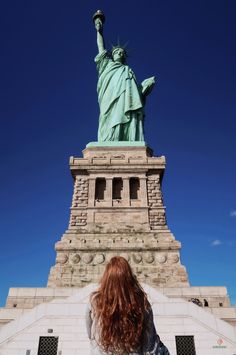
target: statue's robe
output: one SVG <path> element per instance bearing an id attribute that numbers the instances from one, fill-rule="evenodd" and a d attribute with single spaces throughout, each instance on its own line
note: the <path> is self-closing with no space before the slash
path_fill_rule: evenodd
<path id="1" fill-rule="evenodd" d="M 98 74 L 98 81 L 97 88 L 100 111 L 98 135 L 98 141 L 144 141 L 143 126 L 143 121 L 144 115 L 143 108 L 142 95 L 140 91 L 133 72 L 128 66 L 118 62 L 113 61 L 105 49 L 102 53 L 98 54 L 95 58 Z"/>

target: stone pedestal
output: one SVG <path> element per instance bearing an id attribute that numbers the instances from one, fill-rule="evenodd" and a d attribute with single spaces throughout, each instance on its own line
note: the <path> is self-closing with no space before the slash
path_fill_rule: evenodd
<path id="1" fill-rule="evenodd" d="M 187 354 L 189 350 L 189 336 L 195 345 L 197 354 L 210 354 L 220 349 L 221 353 L 227 355 L 235 353 L 236 339 L 235 340 L 236 308 L 230 306 L 230 301 L 225 287 L 189 287 L 187 272 L 180 262 L 180 245 L 168 228 L 163 203 L 161 187 L 165 166 L 165 157 L 152 157 L 152 151 L 143 145 L 134 144 L 129 146 L 110 147 L 108 142 L 105 147 L 90 145 L 83 151 L 83 158 L 70 158 L 70 166 L 74 182 L 74 190 L 69 225 L 68 229 L 56 245 L 56 264 L 51 268 L 47 288 L 18 288 L 10 289 L 5 308 L 0 308 L 0 354 L 16 355 L 20 353 L 37 355 L 42 336 L 48 342 L 53 338 L 58 340 L 58 352 L 64 355 L 89 354 L 89 340 L 85 331 L 85 312 L 87 303 L 92 291 L 98 287 L 92 283 L 99 280 L 109 259 L 114 255 L 121 255 L 127 258 L 140 281 L 146 282 L 143 286 L 152 305 L 154 318 L 157 322 L 158 333 L 173 355 L 177 353 L 177 338 L 182 340 L 182 351 Z"/>
<path id="2" fill-rule="evenodd" d="M 181 246 L 168 228 L 162 196 L 161 185 L 165 167 L 165 157 L 153 157 L 151 149 L 145 146 L 111 146 L 88 146 L 83 152 L 83 158 L 70 157 L 70 167 L 74 182 L 74 188 L 69 225 L 68 229 L 56 245 L 56 264 L 51 268 L 48 281 L 48 287 L 68 287 L 72 286 L 81 287 L 93 282 L 98 282 L 104 270 L 106 264 L 113 255 L 122 255 L 127 259 L 140 280 L 154 286 L 185 287 L 189 285 L 187 273 L 185 267 L 181 265 L 179 253 Z"/>

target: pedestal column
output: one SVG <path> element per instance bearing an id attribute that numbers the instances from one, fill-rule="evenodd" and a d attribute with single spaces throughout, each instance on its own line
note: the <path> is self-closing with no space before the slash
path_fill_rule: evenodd
<path id="1" fill-rule="evenodd" d="M 123 206 L 130 206 L 130 187 L 129 178 L 124 177 L 123 180 Z"/>
<path id="2" fill-rule="evenodd" d="M 140 198 L 142 206 L 145 207 L 148 205 L 147 202 L 147 184 L 146 180 L 147 180 L 145 176 L 144 178 L 140 178 Z"/>
<path id="3" fill-rule="evenodd" d="M 112 208 L 112 186 L 113 178 L 111 177 L 107 177 L 106 180 L 106 194 L 105 199 L 107 202 L 106 206 L 111 206 Z"/>
<path id="4" fill-rule="evenodd" d="M 89 181 L 89 185 L 88 202 L 88 206 L 90 207 L 94 207 L 95 205 L 95 195 L 96 179 L 94 178 L 90 178 Z"/>

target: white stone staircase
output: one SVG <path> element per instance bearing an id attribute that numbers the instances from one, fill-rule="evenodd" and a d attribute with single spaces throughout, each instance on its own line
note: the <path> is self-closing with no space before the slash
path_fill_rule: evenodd
<path id="1" fill-rule="evenodd" d="M 92 291 L 97 287 L 94 283 L 81 289 L 75 294 L 65 299 L 57 299 L 47 303 L 43 303 L 28 311 L 13 321 L 7 324 L 0 329 L 0 355 L 25 355 L 27 350 L 30 350 L 30 355 L 37 355 L 39 339 L 40 336 L 52 336 L 59 337 L 58 348 L 58 354 L 63 355 L 84 355 L 89 354 L 89 341 L 87 337 L 85 323 L 85 312 L 87 302 Z M 192 303 L 176 298 L 168 298 L 153 288 L 147 285 L 143 285 L 146 292 L 152 305 L 155 320 L 156 328 L 162 340 L 168 347 L 171 355 L 176 355 L 175 335 L 194 335 L 196 351 L 196 355 L 212 355 L 210 354 L 231 355 L 236 354 L 236 332 L 234 327 L 210 313 Z M 54 333 L 48 333 L 49 328 Z"/>

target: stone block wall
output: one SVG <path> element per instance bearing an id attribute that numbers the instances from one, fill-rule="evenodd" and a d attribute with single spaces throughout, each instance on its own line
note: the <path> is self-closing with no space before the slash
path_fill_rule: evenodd
<path id="1" fill-rule="evenodd" d="M 88 180 L 87 176 L 82 176 L 78 175 L 75 177 L 74 184 L 74 191 L 72 201 L 71 213 L 70 215 L 69 228 L 76 229 L 74 228 L 82 227 L 87 225 L 87 217 L 88 195 Z"/>
<path id="2" fill-rule="evenodd" d="M 167 224 L 165 210 L 163 203 L 163 199 L 162 194 L 160 180 L 160 175 L 155 172 L 156 173 L 151 172 L 147 174 L 147 194 L 149 210 L 149 221 L 151 230 L 157 230 L 163 227 L 166 227 Z"/>
<path id="3" fill-rule="evenodd" d="M 162 194 L 161 192 L 160 179 L 159 175 L 148 175 L 147 184 L 148 200 L 148 204 L 150 208 L 161 207 L 163 206 Z"/>
<path id="4" fill-rule="evenodd" d="M 72 202 L 72 207 L 87 207 L 88 205 L 88 178 L 86 177 L 82 177 L 79 175 L 77 175 L 75 179 L 74 186 L 74 192 Z"/>

